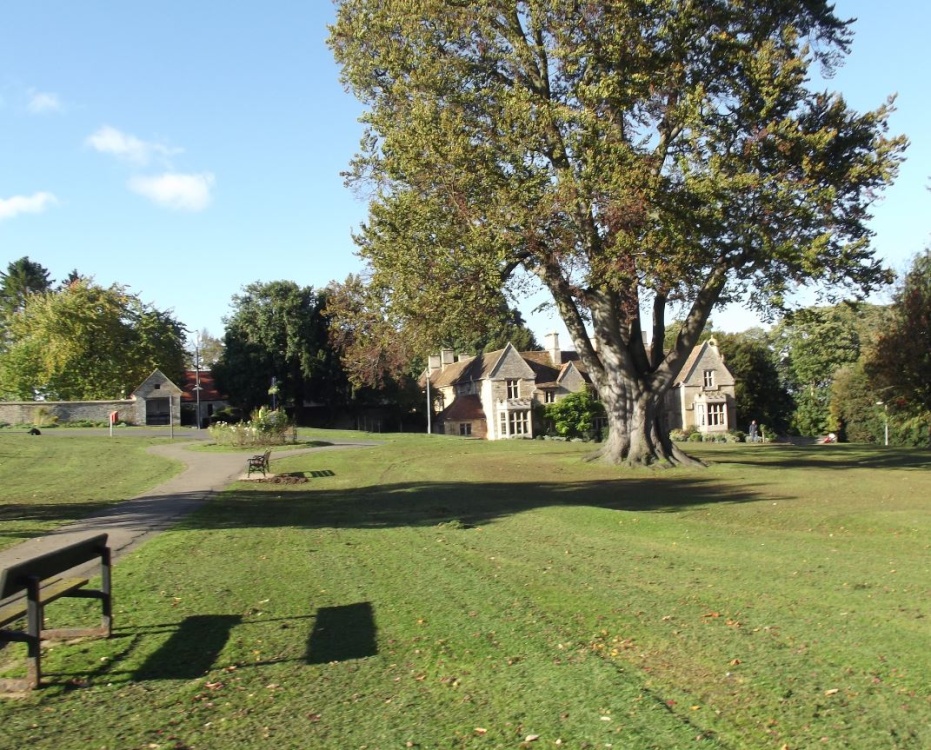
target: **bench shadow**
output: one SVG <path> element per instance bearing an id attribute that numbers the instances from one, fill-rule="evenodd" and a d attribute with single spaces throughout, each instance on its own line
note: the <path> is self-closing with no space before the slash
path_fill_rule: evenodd
<path id="1" fill-rule="evenodd" d="M 377 655 L 376 627 L 373 608 L 370 602 L 362 602 L 347 605 L 319 608 L 314 627 L 309 637 L 306 658 L 307 664 L 325 664 L 365 658 Z"/>
<path id="2" fill-rule="evenodd" d="M 133 673 L 132 678 L 137 681 L 178 679 L 187 680 L 200 678 L 212 668 L 217 657 L 229 639 L 232 629 L 241 623 L 242 615 L 194 615 L 186 618 L 176 627 L 166 642 L 147 658 L 145 662 Z"/>

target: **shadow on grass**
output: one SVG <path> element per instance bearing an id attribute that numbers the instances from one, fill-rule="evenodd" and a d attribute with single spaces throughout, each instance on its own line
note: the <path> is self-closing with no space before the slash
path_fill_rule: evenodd
<path id="1" fill-rule="evenodd" d="M 204 510 L 180 521 L 183 528 L 267 528 L 272 527 L 333 528 L 385 528 L 409 526 L 417 527 L 453 523 L 466 527 L 480 526 L 520 513 L 540 508 L 562 506 L 587 506 L 622 511 L 678 512 L 695 506 L 725 502 L 735 503 L 756 501 L 757 496 L 752 490 L 723 485 L 712 479 L 667 479 L 646 478 L 606 481 L 551 483 L 403 483 L 355 489 L 322 490 L 307 486 L 291 488 L 229 490 L 216 496 Z"/>
<path id="2" fill-rule="evenodd" d="M 781 468 L 816 468 L 821 470 L 867 468 L 898 469 L 931 469 L 931 452 L 923 450 L 854 444 L 834 444 L 801 446 L 776 443 L 764 445 L 731 447 L 726 450 L 703 452 L 700 457 L 720 463 L 735 463 L 759 466 L 777 466 Z"/>
<path id="3" fill-rule="evenodd" d="M 171 679 L 190 680 L 200 678 L 212 668 L 217 657 L 228 641 L 231 632 L 242 620 L 241 615 L 196 615 L 184 619 L 164 644 L 145 661 L 133 675 L 133 679 L 137 681 Z"/>
<path id="4" fill-rule="evenodd" d="M 318 610 L 315 625 L 309 639 L 306 659 L 308 664 L 324 664 L 364 658 L 377 655 L 376 629 L 372 605 L 368 601 L 354 604 L 331 607 L 323 607 Z"/>

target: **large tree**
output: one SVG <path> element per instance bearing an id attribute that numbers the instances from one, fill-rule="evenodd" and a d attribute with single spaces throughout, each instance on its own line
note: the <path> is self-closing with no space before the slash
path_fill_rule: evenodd
<path id="1" fill-rule="evenodd" d="M 793 400 L 780 376 L 775 353 L 769 342 L 766 332 L 759 328 L 740 333 L 715 334 L 728 369 L 735 377 L 736 418 L 740 429 L 747 430 L 752 419 L 778 434 L 784 434 L 788 428 L 793 408 Z"/>
<path id="2" fill-rule="evenodd" d="M 170 313 L 159 311 L 118 285 L 104 288 L 87 279 L 81 279 L 60 290 L 31 294 L 26 297 L 22 309 L 11 315 L 8 332 L 8 348 L 0 358 L 0 393 L 4 397 L 26 399 L 94 400 L 125 397 L 157 368 L 178 383 L 183 370 L 183 344 L 185 329 Z"/>
<path id="3" fill-rule="evenodd" d="M 321 312 L 325 306 L 325 296 L 291 281 L 253 282 L 232 298 L 233 312 L 224 320 L 226 329 L 222 354 L 212 368 L 218 388 L 228 394 L 233 402 L 248 412 L 260 406 L 274 402 L 276 406 L 301 407 L 307 400 L 328 403 L 344 395 L 338 392 L 346 379 L 339 376 L 338 362 L 328 343 L 327 321 Z"/>
<path id="4" fill-rule="evenodd" d="M 479 315 L 504 285 L 535 277 L 548 290 L 606 407 L 611 433 L 601 453 L 610 462 L 688 461 L 669 440 L 659 418 L 662 401 L 716 305 L 746 295 L 753 310 L 773 310 L 800 284 L 821 284 L 854 294 L 869 292 L 889 278 L 869 248 L 869 205 L 896 172 L 906 140 L 885 135 L 891 102 L 863 115 L 851 110 L 840 96 L 810 89 L 811 68 L 835 66 L 849 49 L 851 30 L 823 0 L 611 0 L 593 1 L 532 0 L 337 0 L 337 19 L 329 38 L 345 84 L 364 103 L 366 132 L 348 179 L 371 190 L 370 217 L 356 239 L 376 278 L 382 279 L 397 313 L 440 331 L 456 319 Z M 644 348 L 645 328 L 660 342 L 668 310 L 680 310 L 684 321 L 670 350 Z M 645 323 L 641 308 L 653 310 Z"/>
<path id="5" fill-rule="evenodd" d="M 30 260 L 27 255 L 15 261 L 11 261 L 8 265 L 6 271 L 0 271 L 0 332 L 5 329 L 11 316 L 17 311 L 22 310 L 29 295 L 45 292 L 51 289 L 52 282 L 50 278 L 50 272 L 40 264 Z"/>
<path id="6" fill-rule="evenodd" d="M 795 410 L 791 422 L 792 431 L 802 435 L 819 435 L 838 430 L 839 426 L 831 415 L 832 386 L 838 371 L 857 362 L 877 337 L 884 315 L 884 308 L 865 304 L 854 305 L 844 303 L 834 306 L 805 308 L 788 315 L 771 333 L 769 338 L 777 359 L 783 383 L 795 402 Z"/>
<path id="7" fill-rule="evenodd" d="M 881 399 L 894 404 L 897 409 L 913 413 L 931 413 L 931 248 L 915 258 L 895 294 L 888 323 L 870 356 L 866 367 Z"/>

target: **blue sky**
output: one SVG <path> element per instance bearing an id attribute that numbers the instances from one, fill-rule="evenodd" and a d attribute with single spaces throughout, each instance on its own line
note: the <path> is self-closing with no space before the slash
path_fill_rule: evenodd
<path id="1" fill-rule="evenodd" d="M 232 297 L 247 283 L 286 278 L 317 289 L 362 269 L 349 234 L 365 217 L 365 204 L 344 187 L 340 174 L 358 147 L 360 106 L 343 90 L 325 40 L 334 11 L 328 0 L 280 0 L 266 4 L 164 1 L 152 4 L 58 0 L 8 0 L 0 24 L 0 268 L 25 255 L 45 266 L 59 280 L 75 268 L 102 284 L 121 283 L 161 310 L 169 310 L 191 330 L 221 335 Z M 859 110 L 875 108 L 890 94 L 899 93 L 892 131 L 907 134 L 912 143 L 899 178 L 875 209 L 876 252 L 898 270 L 927 245 L 931 231 L 931 102 L 926 56 L 931 5 L 922 1 L 836 0 L 838 15 L 858 18 L 852 54 L 830 85 Z M 737 331 L 757 323 L 737 307 L 714 314 L 715 328 Z M 545 312 L 530 319 L 538 338 L 562 325 Z"/>

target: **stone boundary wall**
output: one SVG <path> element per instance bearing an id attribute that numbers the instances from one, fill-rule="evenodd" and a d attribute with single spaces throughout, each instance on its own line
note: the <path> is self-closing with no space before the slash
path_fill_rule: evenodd
<path id="1" fill-rule="evenodd" d="M 138 403 L 134 400 L 114 400 L 110 401 L 97 401 L 75 402 L 46 401 L 0 402 L 0 422 L 11 424 L 32 424 L 36 422 L 39 413 L 45 414 L 47 419 L 57 417 L 57 423 L 64 423 L 84 420 L 107 423 L 111 412 L 115 411 L 119 412 L 118 421 L 130 424 L 139 424 L 137 411 Z"/>

